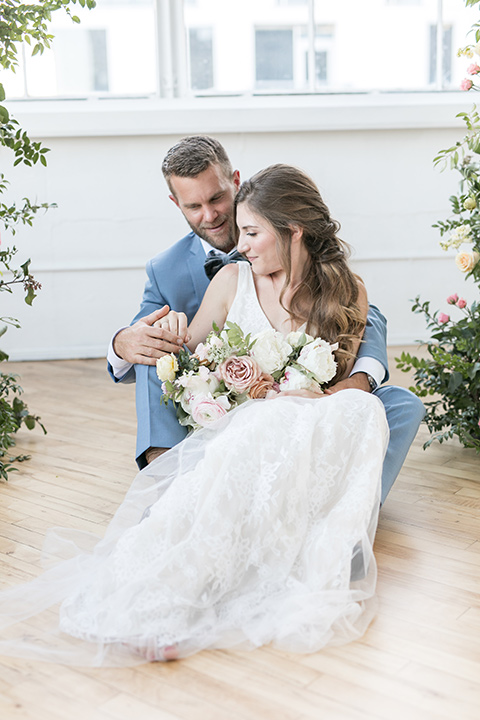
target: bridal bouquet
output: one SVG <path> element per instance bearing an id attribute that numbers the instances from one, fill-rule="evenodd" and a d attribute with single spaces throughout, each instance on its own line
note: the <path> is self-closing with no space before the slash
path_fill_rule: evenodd
<path id="1" fill-rule="evenodd" d="M 162 382 L 163 400 L 166 405 L 170 399 L 176 404 L 179 423 L 195 430 L 208 425 L 224 415 L 233 408 L 250 399 L 272 397 L 281 391 L 306 389 L 321 392 L 321 386 L 335 377 L 337 364 L 333 354 L 337 347 L 319 338 L 315 339 L 303 332 L 293 332 L 285 337 L 272 328 L 254 335 L 245 335 L 237 324 L 227 322 L 222 332 L 215 325 L 204 343 L 200 343 L 192 354 L 185 350 L 181 351 L 178 356 L 172 353 L 157 360 L 157 375 Z"/>

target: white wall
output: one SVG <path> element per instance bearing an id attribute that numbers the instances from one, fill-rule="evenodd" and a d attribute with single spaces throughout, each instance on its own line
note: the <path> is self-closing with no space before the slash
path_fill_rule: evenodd
<path id="1" fill-rule="evenodd" d="M 24 303 L 20 292 L 1 295 L 1 314 L 20 318 L 22 330 L 10 329 L 0 343 L 13 360 L 104 356 L 110 336 L 117 327 L 128 322 L 138 309 L 144 282 L 145 261 L 187 233 L 186 223 L 167 195 L 160 164 L 168 148 L 186 133 L 208 132 L 218 137 L 245 178 L 273 161 L 299 165 L 314 177 L 334 217 L 342 223 L 341 236 L 354 247 L 354 266 L 366 281 L 372 303 L 377 303 L 389 319 L 389 344 L 404 344 L 426 336 L 423 320 L 410 312 L 410 299 L 419 293 L 435 307 L 446 311 L 445 297 L 455 291 L 473 300 L 475 287 L 468 288 L 454 264 L 454 252 L 444 253 L 438 246 L 439 235 L 430 225 L 449 214 L 448 196 L 458 187 L 455 173 L 435 170 L 431 161 L 439 149 L 454 143 L 462 133 L 454 114 L 471 106 L 465 95 L 440 99 L 410 98 L 408 107 L 391 99 L 333 100 L 235 99 L 226 111 L 210 99 L 194 113 L 174 102 L 170 107 L 149 105 L 134 111 L 131 105 L 72 104 L 63 115 L 56 111 L 66 105 L 27 106 L 19 103 L 15 112 L 25 127 L 51 147 L 48 167 L 10 169 L 10 153 L 0 151 L 0 165 L 11 181 L 10 198 L 27 196 L 59 205 L 38 219 L 33 228 L 20 229 L 15 239 L 22 261 L 31 256 L 33 271 L 43 287 L 31 308 Z M 2 245 L 12 244 L 4 233 Z"/>

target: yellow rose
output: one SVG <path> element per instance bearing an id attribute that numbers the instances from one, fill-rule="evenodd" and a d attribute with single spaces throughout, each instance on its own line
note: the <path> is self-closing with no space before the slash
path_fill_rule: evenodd
<path id="1" fill-rule="evenodd" d="M 475 251 L 471 252 L 462 252 L 458 254 L 455 259 L 456 265 L 461 271 L 466 273 L 471 271 L 476 265 L 480 258 L 480 254 Z"/>
<path id="2" fill-rule="evenodd" d="M 158 378 L 162 381 L 167 381 L 171 382 L 175 381 L 176 373 L 178 370 L 178 364 L 176 356 L 172 353 L 164 356 L 156 361 L 156 369 Z"/>

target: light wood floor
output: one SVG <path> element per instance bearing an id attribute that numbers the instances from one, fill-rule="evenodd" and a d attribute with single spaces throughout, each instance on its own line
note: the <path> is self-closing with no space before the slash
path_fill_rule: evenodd
<path id="1" fill-rule="evenodd" d="M 213 651 L 168 664 L 157 663 L 130 669 L 74 669 L 0 657 L 0 719 L 5 720 L 177 720 L 398 720 L 479 720 L 480 708 L 480 455 L 462 448 L 454 441 L 422 451 L 427 432 L 423 426 L 381 514 L 377 537 L 379 614 L 361 641 L 312 655 L 292 655 L 266 648 L 249 653 Z M 18 433 L 18 449 L 33 456 L 0 490 L 0 571 L 3 581 L 15 583 L 33 576 L 44 531 L 53 525 L 98 529 L 106 525 L 134 476 L 135 415 L 133 386 L 116 386 L 107 378 L 104 360 L 10 364 L 14 372 L 19 372 L 30 409 L 41 415 L 49 431 L 45 438 L 39 430 Z M 393 381 L 408 386 L 405 376 L 393 371 Z"/>

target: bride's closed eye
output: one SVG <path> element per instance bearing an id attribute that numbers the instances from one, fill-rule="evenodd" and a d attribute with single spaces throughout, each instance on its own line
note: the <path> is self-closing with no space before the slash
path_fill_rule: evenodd
<path id="1" fill-rule="evenodd" d="M 255 232 L 246 232 L 246 236 L 253 237 L 254 237 L 258 234 Z"/>

